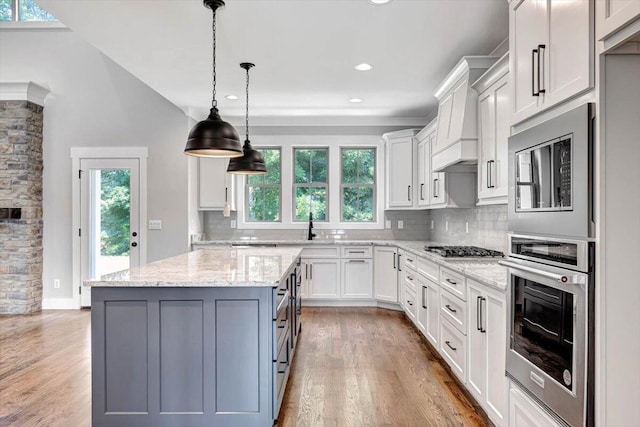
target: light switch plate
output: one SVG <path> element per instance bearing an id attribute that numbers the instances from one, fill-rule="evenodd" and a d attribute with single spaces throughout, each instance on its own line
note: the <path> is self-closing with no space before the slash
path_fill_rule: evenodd
<path id="1" fill-rule="evenodd" d="M 230 223 L 230 228 L 235 229 L 236 227 L 236 220 L 231 220 Z"/>
<path id="2" fill-rule="evenodd" d="M 403 229 L 404 225 L 403 220 L 398 220 L 397 225 L 398 223 L 398 229 Z"/>
<path id="3" fill-rule="evenodd" d="M 392 220 L 385 220 L 385 228 L 387 229 L 391 229 L 392 226 L 391 221 Z"/>
<path id="4" fill-rule="evenodd" d="M 148 229 L 151 230 L 161 230 L 162 228 L 162 221 L 160 220 L 149 220 L 148 223 Z"/>

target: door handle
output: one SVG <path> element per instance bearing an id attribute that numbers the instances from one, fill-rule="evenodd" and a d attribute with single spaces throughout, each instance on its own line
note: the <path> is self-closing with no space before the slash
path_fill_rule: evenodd
<path id="1" fill-rule="evenodd" d="M 490 179 L 490 161 L 487 161 L 486 166 L 486 184 L 487 188 L 491 188 Z"/>
<path id="2" fill-rule="evenodd" d="M 426 303 L 425 300 L 426 300 L 425 296 L 425 292 L 427 288 L 424 285 L 422 288 L 422 307 L 423 309 L 427 309 Z"/>
<path id="3" fill-rule="evenodd" d="M 393 257 L 393 269 L 396 269 L 396 255 L 394 252 Z"/>
<path id="4" fill-rule="evenodd" d="M 532 89 L 532 96 L 539 96 L 539 92 L 536 92 L 535 87 L 535 58 L 538 52 L 538 50 L 536 49 L 532 49 L 532 53 L 531 57 L 532 63 L 531 77 Z M 538 65 L 538 73 L 539 71 L 539 63 Z"/>
<path id="5" fill-rule="evenodd" d="M 420 186 L 420 200 L 424 200 L 423 190 L 424 186 L 424 183 L 421 183 Z"/>
<path id="6" fill-rule="evenodd" d="M 399 272 L 403 270 L 400 268 L 401 264 L 401 254 L 398 254 L 398 270 Z"/>
<path id="7" fill-rule="evenodd" d="M 453 313 L 456 313 L 457 311 L 457 310 L 452 308 L 448 303 L 447 305 L 445 305 L 446 308 Z"/>
<path id="8" fill-rule="evenodd" d="M 486 333 L 486 329 L 484 327 L 484 320 L 483 322 L 484 317 L 483 302 L 486 302 L 486 298 L 482 297 L 480 297 L 480 332 L 482 333 Z"/>
<path id="9" fill-rule="evenodd" d="M 543 53 L 543 49 L 547 50 L 546 49 L 546 46 L 543 44 L 539 44 L 541 45 L 538 45 L 537 53 L 538 59 L 538 74 L 537 78 L 538 90 L 538 94 L 543 93 L 547 92 L 546 91 L 545 89 L 541 87 L 541 65 L 540 54 Z"/>
<path id="10" fill-rule="evenodd" d="M 481 321 L 481 297 L 479 296 L 477 296 L 476 307 L 476 316 L 477 330 L 480 331 L 481 331 L 481 325 L 480 327 Z"/>
<path id="11" fill-rule="evenodd" d="M 408 201 L 411 201 L 411 185 L 408 185 Z"/>
<path id="12" fill-rule="evenodd" d="M 454 347 L 450 344 L 450 341 L 445 341 L 445 343 L 451 350 L 455 351 L 458 349 Z"/>
<path id="13" fill-rule="evenodd" d="M 495 186 L 493 182 L 493 178 L 495 167 L 494 169 L 495 160 L 489 160 L 488 163 L 488 176 L 489 184 L 488 188 L 495 188 Z"/>

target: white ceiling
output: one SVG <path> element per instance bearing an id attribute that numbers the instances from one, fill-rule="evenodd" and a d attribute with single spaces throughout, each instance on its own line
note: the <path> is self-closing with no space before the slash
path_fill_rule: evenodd
<path id="1" fill-rule="evenodd" d="M 241 61 L 255 62 L 256 66 L 251 72 L 250 113 L 258 121 L 334 117 L 342 121 L 423 122 L 437 104 L 433 94 L 435 88 L 463 55 L 481 55 L 490 53 L 508 34 L 507 2 L 503 0 L 393 0 L 386 5 L 376 6 L 365 0 L 227 0 L 227 5 L 218 11 L 217 87 L 219 108 L 224 119 L 235 121 L 244 114 L 244 71 L 238 66 Z M 135 76 L 185 111 L 193 110 L 196 116 L 203 115 L 211 104 L 211 12 L 198 0 L 38 0 L 39 4 Z M 373 64 L 374 70 L 367 72 L 354 71 L 353 66 L 362 62 Z M 353 105 L 347 100 L 354 97 L 365 99 L 363 103 Z M 238 95 L 240 100 L 230 101 L 223 97 L 228 94 Z"/>

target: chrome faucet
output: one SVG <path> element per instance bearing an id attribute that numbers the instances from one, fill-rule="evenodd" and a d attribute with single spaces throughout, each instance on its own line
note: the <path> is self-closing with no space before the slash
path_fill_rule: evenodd
<path id="1" fill-rule="evenodd" d="M 316 237 L 316 234 L 312 232 L 313 228 L 313 217 L 311 211 L 309 214 L 309 221 L 308 236 L 308 240 L 313 240 L 314 237 Z"/>

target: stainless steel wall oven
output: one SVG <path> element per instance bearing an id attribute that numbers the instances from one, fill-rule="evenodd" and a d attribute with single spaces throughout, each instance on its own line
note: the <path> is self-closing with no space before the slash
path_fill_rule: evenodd
<path id="1" fill-rule="evenodd" d="M 508 323 L 507 375 L 558 416 L 567 424 L 574 426 L 593 425 L 593 359 L 594 245 L 586 240 L 577 240 L 513 234 L 509 236 L 509 259 L 500 262 L 508 268 L 508 283 L 507 294 L 510 307 Z"/>

